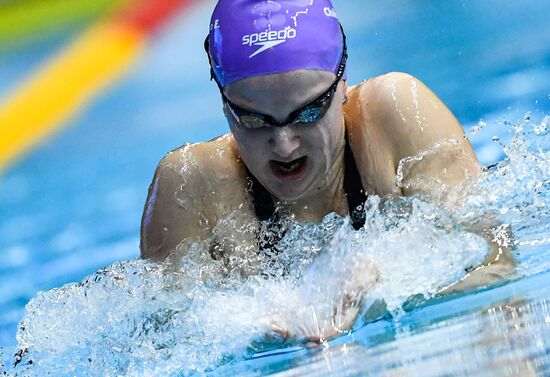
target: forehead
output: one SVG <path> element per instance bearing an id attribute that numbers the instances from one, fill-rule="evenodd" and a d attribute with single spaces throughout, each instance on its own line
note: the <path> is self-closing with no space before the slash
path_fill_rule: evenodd
<path id="1" fill-rule="evenodd" d="M 289 72 L 252 77 L 237 81 L 227 86 L 224 91 L 227 97 L 236 104 L 242 107 L 259 111 L 262 110 L 270 110 L 275 108 L 292 110 L 304 105 L 316 98 L 330 87 L 336 77 L 334 74 L 326 71 L 308 70 L 301 70 Z"/>

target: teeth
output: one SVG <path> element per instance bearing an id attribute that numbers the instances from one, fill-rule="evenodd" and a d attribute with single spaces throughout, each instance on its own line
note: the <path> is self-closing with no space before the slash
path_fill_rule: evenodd
<path id="1" fill-rule="evenodd" d="M 290 165 L 286 165 L 280 164 L 279 166 L 282 171 L 286 172 L 290 172 L 294 170 L 298 167 L 299 163 L 300 162 L 295 162 Z"/>

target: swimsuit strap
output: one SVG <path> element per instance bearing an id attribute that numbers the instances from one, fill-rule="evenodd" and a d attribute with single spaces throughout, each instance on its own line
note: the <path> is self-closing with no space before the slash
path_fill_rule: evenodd
<path id="1" fill-rule="evenodd" d="M 347 132 L 345 133 L 345 147 L 344 162 L 345 166 L 344 179 L 344 189 L 347 200 L 353 227 L 357 230 L 364 226 L 365 222 L 365 212 L 363 206 L 367 198 L 367 195 L 363 187 L 357 167 L 350 145 Z M 252 175 L 250 171 L 246 168 L 248 179 L 250 184 L 248 190 L 252 195 L 256 217 L 261 221 L 272 219 L 275 212 L 275 205 L 271 196 L 267 189 Z"/>
<path id="2" fill-rule="evenodd" d="M 249 170 L 245 165 L 247 174 L 248 184 L 248 192 L 252 195 L 255 212 L 256 216 L 260 221 L 264 221 L 268 220 L 272 218 L 275 212 L 275 206 L 271 195 L 268 191 L 257 179 Z"/>
<path id="3" fill-rule="evenodd" d="M 347 131 L 345 137 L 345 148 L 344 163 L 345 167 L 344 178 L 344 190 L 346 195 L 352 225 L 356 231 L 365 225 L 365 213 L 364 206 L 367 196 L 361 181 L 361 177 L 359 172 L 351 149 Z"/>

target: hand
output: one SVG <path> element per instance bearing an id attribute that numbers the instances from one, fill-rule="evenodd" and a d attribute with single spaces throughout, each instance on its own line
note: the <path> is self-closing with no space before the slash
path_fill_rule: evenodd
<path id="1" fill-rule="evenodd" d="M 264 319 L 260 322 L 268 329 L 259 343 L 279 343 L 298 342 L 307 346 L 316 346 L 325 342 L 346 332 L 351 328 L 362 308 L 365 295 L 376 285 L 379 277 L 379 271 L 373 262 L 365 258 L 354 268 L 353 273 L 344 276 L 334 277 L 328 285 L 323 283 L 319 280 L 315 282 L 315 286 L 293 292 L 298 298 L 292 307 L 288 309 L 288 313 L 277 314 Z"/>

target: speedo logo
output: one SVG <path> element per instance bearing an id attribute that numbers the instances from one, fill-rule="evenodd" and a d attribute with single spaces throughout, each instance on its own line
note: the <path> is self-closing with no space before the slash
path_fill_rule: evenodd
<path id="1" fill-rule="evenodd" d="M 248 57 L 251 58 L 271 48 L 286 42 L 288 39 L 292 39 L 296 37 L 297 33 L 296 29 L 289 26 L 288 25 L 285 29 L 277 31 L 267 31 L 259 33 L 255 33 L 243 36 L 242 41 L 242 45 L 252 46 L 256 46 L 261 47 Z"/>

